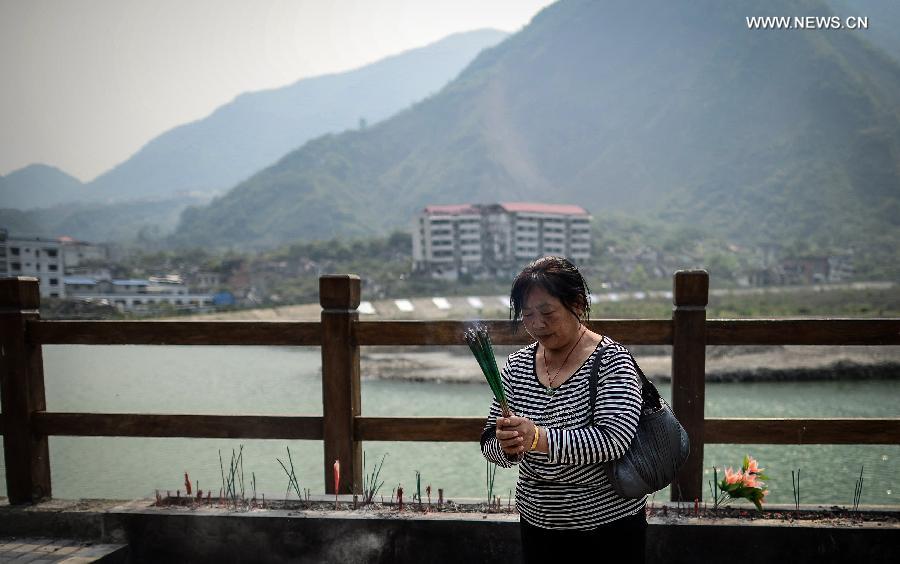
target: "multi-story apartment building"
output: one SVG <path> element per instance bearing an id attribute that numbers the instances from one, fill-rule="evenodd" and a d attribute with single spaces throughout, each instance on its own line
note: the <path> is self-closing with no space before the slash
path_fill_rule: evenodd
<path id="1" fill-rule="evenodd" d="M 439 206 L 427 206 L 422 214 L 417 218 L 413 239 L 413 253 L 415 268 L 419 270 L 427 270 L 438 276 L 456 277 L 460 273 L 464 273 L 476 270 L 482 266 L 483 239 L 483 219 L 481 210 L 474 205 L 441 205 Z"/>
<path id="2" fill-rule="evenodd" d="M 589 260 L 591 252 L 591 216 L 580 206 L 530 203 L 500 203 L 484 205 L 478 204 L 427 206 L 413 222 L 413 257 L 415 270 L 446 278 L 456 278 L 461 274 L 492 275 L 503 274 L 514 271 L 526 262 L 545 255 L 564 255 L 579 264 Z"/>
<path id="3" fill-rule="evenodd" d="M 6 229 L 0 228 L 0 277 L 15 276 L 26 276 L 39 278 L 40 297 L 65 298 L 65 286 L 63 281 L 64 271 L 64 265 L 60 241 L 56 239 L 51 239 L 32 236 L 10 235 Z"/>

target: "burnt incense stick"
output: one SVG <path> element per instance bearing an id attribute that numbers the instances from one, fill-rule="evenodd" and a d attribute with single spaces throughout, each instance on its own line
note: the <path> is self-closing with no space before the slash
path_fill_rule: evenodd
<path id="1" fill-rule="evenodd" d="M 493 350 L 491 340 L 486 327 L 479 323 L 475 323 L 465 331 L 464 335 L 466 341 L 485 377 L 493 393 L 501 408 L 503 417 L 509 417 L 510 413 L 504 391 L 501 377 Z"/>

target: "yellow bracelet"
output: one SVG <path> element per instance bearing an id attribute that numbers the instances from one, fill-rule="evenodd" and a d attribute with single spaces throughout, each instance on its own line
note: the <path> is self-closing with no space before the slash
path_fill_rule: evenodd
<path id="1" fill-rule="evenodd" d="M 531 451 L 535 450 L 539 441 L 540 435 L 539 428 L 535 423 L 534 428 L 534 437 L 533 442 L 529 450 Z"/>

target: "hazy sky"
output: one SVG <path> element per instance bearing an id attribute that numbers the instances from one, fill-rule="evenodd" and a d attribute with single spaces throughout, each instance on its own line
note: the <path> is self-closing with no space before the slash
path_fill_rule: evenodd
<path id="1" fill-rule="evenodd" d="M 176 125 L 200 119 L 240 93 L 285 85 L 304 77 L 352 69 L 402 51 L 428 44 L 452 33 L 489 27 L 510 31 L 520 30 L 549 0 L 297 0 L 293 1 L 185 0 L 0 0 L 0 160 L 0 176 L 35 161 L 56 166 L 83 180 L 89 180 L 132 155 L 151 138 Z"/>

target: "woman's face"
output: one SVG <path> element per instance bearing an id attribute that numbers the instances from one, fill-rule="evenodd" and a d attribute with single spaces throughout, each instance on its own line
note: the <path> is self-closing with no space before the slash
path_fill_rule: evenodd
<path id="1" fill-rule="evenodd" d="M 572 341 L 578 337 L 580 328 L 580 320 L 569 310 L 562 303 L 559 299 L 551 295 L 542 287 L 536 286 L 530 290 L 525 299 L 522 311 L 523 322 L 528 333 L 546 348 L 555 349 L 571 345 Z"/>

